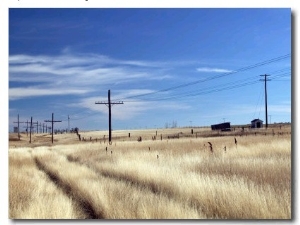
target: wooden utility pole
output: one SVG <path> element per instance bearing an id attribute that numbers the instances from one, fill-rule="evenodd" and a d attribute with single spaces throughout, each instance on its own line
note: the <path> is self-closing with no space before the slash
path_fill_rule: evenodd
<path id="1" fill-rule="evenodd" d="M 265 75 L 261 75 L 259 76 L 264 76 L 264 79 L 259 80 L 262 81 L 266 82 L 265 83 L 265 114 L 266 126 L 266 130 L 268 127 L 268 118 L 267 103 L 267 81 L 271 81 L 268 79 L 267 80 L 267 76 L 271 76 L 266 74 Z"/>
<path id="2" fill-rule="evenodd" d="M 32 124 L 32 118 L 31 116 L 30 129 L 30 139 L 29 143 L 31 143 L 31 139 L 32 127 L 33 129 Z"/>
<path id="3" fill-rule="evenodd" d="M 36 123 L 32 122 L 32 118 L 31 116 L 30 127 L 30 139 L 29 143 L 31 143 L 31 135 L 33 131 L 31 130 L 35 127 L 32 126 Z"/>
<path id="4" fill-rule="evenodd" d="M 30 121 L 29 123 L 27 119 L 27 122 L 23 122 L 27 124 L 26 128 L 27 138 L 28 136 L 28 124 L 30 124 Z"/>
<path id="5" fill-rule="evenodd" d="M 20 129 L 19 125 L 20 123 L 24 123 L 25 122 L 20 122 L 19 119 L 19 113 L 18 115 L 17 122 L 13 122 L 13 123 L 17 123 L 18 125 L 18 138 L 20 141 Z"/>
<path id="6" fill-rule="evenodd" d="M 108 102 L 95 102 L 95 104 L 106 104 L 104 105 L 108 106 L 109 110 L 109 142 L 111 145 L 111 136 L 112 138 L 111 133 L 112 128 L 111 123 L 111 106 L 117 104 L 123 104 L 123 102 L 122 101 L 116 102 L 111 102 L 110 95 L 110 90 L 108 90 Z"/>
<path id="7" fill-rule="evenodd" d="M 54 122 L 63 122 L 61 121 L 55 121 L 54 118 L 54 113 L 52 113 L 52 120 L 46 120 L 43 122 L 51 122 L 52 124 L 52 128 L 51 126 L 52 130 L 52 144 L 53 142 L 53 132 L 54 128 L 53 130 L 54 126 Z"/>
<path id="8" fill-rule="evenodd" d="M 39 132 L 42 133 L 42 131 L 41 126 L 42 128 L 41 121 L 38 126 L 39 128 Z"/>
<path id="9" fill-rule="evenodd" d="M 70 133 L 70 118 L 68 114 L 68 133 Z"/>
<path id="10" fill-rule="evenodd" d="M 35 125 L 37 125 L 36 129 L 37 129 L 36 133 L 37 132 L 38 133 L 38 121 L 36 122 L 32 122 L 32 126 Z M 33 127 L 32 127 L 33 129 L 35 128 Z M 33 131 L 32 130 L 32 132 L 33 132 Z"/>

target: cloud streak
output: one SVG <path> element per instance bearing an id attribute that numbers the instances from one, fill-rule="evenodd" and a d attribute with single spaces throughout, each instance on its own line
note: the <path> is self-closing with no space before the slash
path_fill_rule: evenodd
<path id="1" fill-rule="evenodd" d="M 226 73 L 235 72 L 232 70 L 217 68 L 202 67 L 200 68 L 195 69 L 199 72 L 203 72 L 214 73 Z"/>
<path id="2" fill-rule="evenodd" d="M 71 89 L 66 90 L 64 89 L 54 89 L 56 88 L 50 89 L 37 88 L 31 87 L 27 87 L 29 88 L 13 88 L 9 89 L 9 92 L 10 100 L 15 100 L 32 97 L 36 97 L 54 95 L 60 95 L 79 94 L 83 94 L 88 92 L 87 90 Z"/>
<path id="3" fill-rule="evenodd" d="M 73 94 L 77 95 L 90 93 L 102 87 L 128 83 L 136 83 L 147 80 L 152 81 L 158 81 L 172 78 L 173 77 L 161 71 L 165 70 L 157 63 L 143 61 L 125 60 L 118 60 L 101 55 L 91 54 L 62 54 L 57 56 L 50 56 L 40 55 L 36 56 L 28 55 L 13 55 L 9 57 L 9 72 L 10 90 L 9 92 L 10 100 L 47 95 Z M 22 83 L 22 88 L 14 86 L 17 83 Z M 34 85 L 28 86 L 28 83 L 36 82 L 38 86 Z"/>
<path id="4" fill-rule="evenodd" d="M 140 95 L 150 93 L 155 90 L 133 89 L 128 90 L 122 90 L 114 93 L 113 97 L 112 102 L 119 99 L 122 99 L 124 103 L 123 105 L 117 105 L 113 107 L 114 113 L 114 118 L 119 120 L 123 120 L 132 119 L 141 114 L 146 113 L 153 110 L 157 111 L 158 110 L 165 110 L 169 111 L 176 110 L 185 110 L 191 107 L 187 105 L 173 101 L 164 102 L 162 105 L 161 102 L 156 102 L 154 101 L 150 103 L 142 100 L 130 98 L 131 99 L 126 98 L 133 95 Z M 90 110 L 90 111 L 99 112 L 105 115 L 109 114 L 106 105 L 96 104 L 94 103 L 99 102 L 108 102 L 107 97 L 103 96 L 99 97 L 94 96 L 92 97 L 88 97 L 79 99 L 76 103 L 69 104 L 68 107 L 78 107 Z"/>

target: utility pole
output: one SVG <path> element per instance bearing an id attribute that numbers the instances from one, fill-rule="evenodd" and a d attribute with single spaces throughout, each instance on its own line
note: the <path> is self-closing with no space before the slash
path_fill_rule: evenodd
<path id="1" fill-rule="evenodd" d="M 108 106 L 109 110 L 109 142 L 111 145 L 111 128 L 112 130 L 111 121 L 111 106 L 115 104 L 123 104 L 123 102 L 122 101 L 118 102 L 111 102 L 110 95 L 110 90 L 108 90 L 108 102 L 95 102 L 95 104 L 106 104 L 104 105 Z"/>
<path id="2" fill-rule="evenodd" d="M 42 129 L 41 128 L 42 126 L 41 121 L 39 125 L 38 124 L 39 128 L 39 132 L 42 133 Z"/>
<path id="3" fill-rule="evenodd" d="M 54 122 L 63 122 L 61 121 L 55 121 L 54 118 L 54 113 L 52 113 L 52 120 L 46 120 L 43 122 L 51 122 L 52 124 L 52 128 L 51 126 L 52 130 L 52 144 L 53 142 L 53 132 L 54 128 L 53 130 L 54 124 Z"/>
<path id="4" fill-rule="evenodd" d="M 268 119 L 267 104 L 267 81 L 270 81 L 270 79 L 267 79 L 267 76 L 271 76 L 266 74 L 265 75 L 261 75 L 259 76 L 264 76 L 264 79 L 259 80 L 262 81 L 266 82 L 265 83 L 265 114 L 266 126 L 266 130 L 268 127 Z"/>
<path id="5" fill-rule="evenodd" d="M 18 138 L 20 141 L 20 130 L 19 125 L 20 123 L 24 123 L 25 122 L 20 122 L 19 119 L 19 113 L 18 116 L 17 122 L 13 122 L 13 123 L 17 123 L 18 125 Z"/>
<path id="6" fill-rule="evenodd" d="M 70 118 L 68 114 L 68 133 L 70 133 Z"/>
<path id="7" fill-rule="evenodd" d="M 27 124 L 26 128 L 27 138 L 28 136 L 28 124 L 30 124 L 30 121 L 29 123 L 27 119 L 27 122 L 23 122 Z"/>
<path id="8" fill-rule="evenodd" d="M 36 129 L 37 129 L 36 133 L 37 132 L 38 133 L 38 121 L 36 122 L 32 122 L 32 126 L 35 125 L 37 125 Z M 33 127 L 32 127 L 33 129 L 35 128 Z M 33 132 L 33 131 L 32 130 L 32 132 Z"/>
<path id="9" fill-rule="evenodd" d="M 26 128 L 26 133 L 28 138 L 28 124 L 30 124 L 30 121 L 29 123 L 27 119 L 27 122 L 23 122 L 26 123 L 26 127 L 23 128 Z"/>
<path id="10" fill-rule="evenodd" d="M 32 124 L 32 118 L 31 116 L 30 129 L 30 139 L 29 143 L 31 143 L 31 139 L 32 127 L 33 129 Z"/>

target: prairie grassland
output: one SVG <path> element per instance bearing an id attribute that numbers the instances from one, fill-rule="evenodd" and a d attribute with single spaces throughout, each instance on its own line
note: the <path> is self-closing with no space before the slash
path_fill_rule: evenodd
<path id="1" fill-rule="evenodd" d="M 115 141 L 110 145 L 106 142 L 77 142 L 77 144 L 68 144 L 36 147 L 32 148 L 10 148 L 9 153 L 9 211 L 10 218 L 26 218 L 41 219 L 45 218 L 96 219 L 291 219 L 291 135 L 278 135 L 237 136 L 237 146 L 233 136 L 198 138 L 186 138 L 150 141 L 152 133 L 141 142 L 126 140 Z M 208 142 L 212 142 L 213 152 L 209 148 Z"/>
<path id="2" fill-rule="evenodd" d="M 80 211 L 72 199 L 63 193 L 46 175 L 46 174 L 38 169 L 31 155 L 31 149 L 19 149 L 9 153 L 9 218 L 20 219 L 30 219 L 34 218 L 45 219 L 54 219 L 58 218 L 67 219 L 78 219 L 83 217 L 84 213 Z"/>

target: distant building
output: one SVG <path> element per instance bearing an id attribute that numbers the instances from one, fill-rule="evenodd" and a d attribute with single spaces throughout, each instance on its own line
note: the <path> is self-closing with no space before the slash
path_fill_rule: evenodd
<path id="1" fill-rule="evenodd" d="M 230 123 L 231 122 L 226 122 L 224 123 L 223 123 L 211 125 L 211 129 L 214 130 L 229 131 L 231 130 Z"/>
<path id="2" fill-rule="evenodd" d="M 255 119 L 251 121 L 251 128 L 262 128 L 263 126 L 263 121 L 259 119 Z"/>

